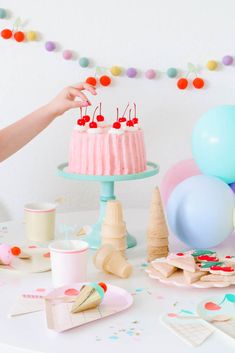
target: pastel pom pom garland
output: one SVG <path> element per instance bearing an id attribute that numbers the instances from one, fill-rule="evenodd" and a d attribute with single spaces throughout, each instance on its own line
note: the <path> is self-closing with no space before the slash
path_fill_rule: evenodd
<path id="1" fill-rule="evenodd" d="M 127 69 L 126 73 L 127 77 L 132 78 L 136 77 L 137 75 L 137 70 L 135 68 L 131 67 Z"/>
<path id="2" fill-rule="evenodd" d="M 2 8 L 0 8 L 0 19 L 5 19 L 7 17 L 7 13 L 6 9 Z"/>
<path id="3" fill-rule="evenodd" d="M 227 55 L 223 57 L 222 60 L 223 64 L 227 66 L 232 65 L 233 61 L 233 57 L 229 55 Z"/>
<path id="4" fill-rule="evenodd" d="M 56 44 L 52 41 L 47 41 L 45 44 L 45 49 L 50 52 L 54 51 L 56 48 Z"/>
<path id="5" fill-rule="evenodd" d="M 64 59 L 67 60 L 71 60 L 73 56 L 73 52 L 70 50 L 64 50 L 62 54 Z"/>
<path id="6" fill-rule="evenodd" d="M 84 68 L 88 67 L 89 65 L 89 59 L 85 57 L 83 57 L 79 59 L 79 65 Z"/>
<path id="7" fill-rule="evenodd" d="M 154 79 L 156 75 L 156 74 L 155 70 L 151 69 L 150 69 L 146 71 L 145 74 L 146 78 L 149 79 Z"/>
<path id="8" fill-rule="evenodd" d="M 112 66 L 110 69 L 111 74 L 114 76 L 120 76 L 122 72 L 122 71 L 121 67 L 117 66 Z"/>

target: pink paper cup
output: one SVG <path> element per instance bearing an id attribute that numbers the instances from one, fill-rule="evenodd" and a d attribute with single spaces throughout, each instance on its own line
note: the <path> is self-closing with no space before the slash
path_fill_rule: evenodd
<path id="1" fill-rule="evenodd" d="M 78 282 L 85 282 L 87 279 L 87 271 L 88 249 L 88 243 L 84 241 L 78 240 L 59 240 L 53 242 L 49 245 L 51 261 L 52 278 L 52 282 L 54 287 L 58 287 Z"/>

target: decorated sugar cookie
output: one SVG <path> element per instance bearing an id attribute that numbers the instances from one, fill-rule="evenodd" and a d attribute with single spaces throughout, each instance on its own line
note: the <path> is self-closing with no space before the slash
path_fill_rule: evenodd
<path id="1" fill-rule="evenodd" d="M 166 262 L 166 258 L 162 258 L 152 261 L 151 263 L 153 267 L 154 268 L 158 271 L 166 278 L 170 277 L 177 269 L 176 267 L 171 265 Z"/>
<path id="2" fill-rule="evenodd" d="M 197 257 L 197 261 L 202 262 L 218 262 L 219 260 L 220 259 L 215 256 L 205 255 L 201 255 Z"/>
<path id="3" fill-rule="evenodd" d="M 209 268 L 209 272 L 213 274 L 219 275 L 223 275 L 225 276 L 230 275 L 234 275 L 235 273 L 235 269 L 233 267 L 229 266 L 218 265 L 214 265 Z"/>
<path id="4" fill-rule="evenodd" d="M 172 253 L 168 255 L 166 260 L 168 264 L 184 270 L 191 272 L 195 272 L 196 270 L 196 266 L 194 258 L 190 253 L 185 253 L 181 252 L 174 254 Z"/>

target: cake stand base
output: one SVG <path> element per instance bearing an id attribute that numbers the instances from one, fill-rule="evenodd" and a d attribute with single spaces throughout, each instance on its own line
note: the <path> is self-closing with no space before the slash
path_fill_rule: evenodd
<path id="1" fill-rule="evenodd" d="M 93 181 L 100 182 L 101 186 L 100 199 L 100 204 L 99 217 L 96 223 L 92 227 L 90 232 L 84 236 L 84 240 L 88 242 L 90 249 L 98 249 L 101 245 L 101 229 L 104 218 L 105 213 L 106 205 L 109 200 L 115 200 L 116 198 L 114 194 L 114 182 L 141 179 L 149 177 L 156 175 L 159 171 L 158 165 L 152 162 L 147 162 L 147 167 L 146 171 L 140 173 L 134 174 L 122 175 L 104 176 L 86 175 L 82 175 L 71 173 L 67 171 L 68 164 L 66 163 L 61 164 L 58 168 L 58 174 L 66 179 L 70 179 L 80 181 L 84 180 L 89 181 Z M 127 232 L 127 244 L 128 248 L 134 247 L 137 243 L 136 239 L 131 235 Z"/>

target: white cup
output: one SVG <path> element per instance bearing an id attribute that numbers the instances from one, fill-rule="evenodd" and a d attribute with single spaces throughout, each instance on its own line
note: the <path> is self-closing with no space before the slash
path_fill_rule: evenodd
<path id="1" fill-rule="evenodd" d="M 59 240 L 53 242 L 49 245 L 51 260 L 52 280 L 54 288 L 55 287 L 63 286 L 77 282 L 85 282 L 87 279 L 87 270 L 88 248 L 89 246 L 87 242 L 79 240 Z"/>
<path id="2" fill-rule="evenodd" d="M 42 242 L 50 241 L 54 239 L 55 227 L 55 218 L 56 204 L 52 203 L 30 203 L 25 205 L 24 210 L 25 216 L 26 234 L 27 238 L 31 241 Z"/>

